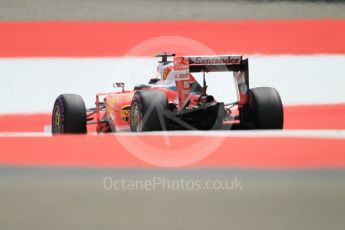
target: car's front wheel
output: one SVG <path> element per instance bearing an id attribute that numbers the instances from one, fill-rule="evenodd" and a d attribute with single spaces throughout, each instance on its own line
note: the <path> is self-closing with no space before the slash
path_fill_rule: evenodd
<path id="1" fill-rule="evenodd" d="M 61 134 L 65 133 L 78 134 L 87 133 L 86 120 L 86 110 L 84 102 L 81 96 L 73 94 L 63 94 L 56 98 L 54 105 L 52 115 L 52 134 Z"/>

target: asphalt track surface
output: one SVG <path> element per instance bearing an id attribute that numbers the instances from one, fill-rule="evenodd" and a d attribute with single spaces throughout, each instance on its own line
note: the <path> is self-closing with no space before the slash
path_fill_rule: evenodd
<path id="1" fill-rule="evenodd" d="M 58 169 L 50 168 L 13 168 L 1 167 L 0 172 L 0 195 L 1 199 L 0 214 L 1 229 L 101 229 L 247 229 L 311 229 L 315 230 L 334 229 L 343 229 L 344 224 L 345 202 L 343 198 L 345 191 L 345 171 L 330 170 L 314 171 L 303 170 L 287 171 L 269 171 L 221 169 L 187 170 L 118 170 L 97 169 L 93 170 L 62 168 Z M 151 178 L 161 178 L 171 182 L 180 179 L 197 181 L 233 179 L 237 177 L 241 182 L 241 189 L 212 191 L 163 190 L 157 186 L 156 191 L 147 191 L 105 190 L 103 182 L 107 176 L 115 180 L 154 180 Z"/>
<path id="2" fill-rule="evenodd" d="M 132 0 L 60 0 L 56 1 L 50 0 L 2 0 L 0 3 L 0 20 L 18 21 L 61 20 L 120 20 L 124 21 L 141 20 L 170 20 L 193 19 L 269 19 L 273 18 L 277 19 L 286 18 L 341 18 L 345 17 L 345 3 L 341 1 L 336 1 L 332 3 L 321 1 L 242 1 L 220 0 L 213 1 L 201 0 Z"/>
<path id="3" fill-rule="evenodd" d="M 76 167 L 48 167 L 41 164 L 35 167 L 21 166 L 12 166 L 2 163 L 0 170 L 0 229 L 163 229 L 314 229 L 343 229 L 345 212 L 344 196 L 345 192 L 345 173 L 342 167 L 325 167 L 310 169 L 297 169 L 291 166 L 286 169 L 241 169 L 231 168 L 217 169 L 204 167 L 197 169 L 138 169 L 134 167 L 129 169 Z M 263 4 L 233 1 L 215 1 L 211 4 L 206 1 L 85 1 L 80 0 L 60 1 L 28 0 L 22 1 L 1 0 L 0 5 L 0 21 L 80 20 L 122 20 L 211 19 L 250 19 L 345 18 L 345 4 L 341 2 L 334 3 L 316 2 L 267 2 Z M 242 182 L 242 191 L 163 191 L 159 189 L 152 191 L 106 191 L 103 186 L 104 177 L 110 177 L 115 179 L 150 180 L 154 177 L 163 177 L 169 180 L 191 179 L 204 181 L 210 179 L 239 178 Z M 334 146 L 329 145 L 329 149 L 323 150 L 322 157 L 327 157 Z M 20 145 L 24 148 L 23 143 L 12 143 L 6 142 L 0 146 Z M 49 150 L 39 153 L 49 155 Z M 343 142 L 340 138 L 339 145 L 343 146 Z"/>

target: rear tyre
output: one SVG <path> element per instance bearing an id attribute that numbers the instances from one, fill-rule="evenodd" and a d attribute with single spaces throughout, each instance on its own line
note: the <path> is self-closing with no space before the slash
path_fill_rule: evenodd
<path id="1" fill-rule="evenodd" d="M 259 87 L 257 88 L 250 89 L 249 94 L 249 108 L 250 114 L 249 116 L 250 122 L 254 124 L 255 129 L 283 129 L 284 118 L 283 115 L 283 107 L 280 96 L 278 92 L 275 88 L 267 87 Z"/>
<path id="2" fill-rule="evenodd" d="M 168 130 L 168 119 L 164 116 L 164 112 L 168 111 L 168 103 L 166 95 L 164 92 L 156 90 L 141 90 L 143 91 L 138 91 L 134 94 L 131 105 L 130 120 L 130 127 L 132 132 L 151 131 L 155 131 Z"/>
<path id="3" fill-rule="evenodd" d="M 83 134 L 87 132 L 86 123 L 86 110 L 84 102 L 81 96 L 73 94 L 61 94 L 55 101 L 53 109 L 52 118 L 52 133 L 55 134 L 71 133 L 72 134 Z"/>

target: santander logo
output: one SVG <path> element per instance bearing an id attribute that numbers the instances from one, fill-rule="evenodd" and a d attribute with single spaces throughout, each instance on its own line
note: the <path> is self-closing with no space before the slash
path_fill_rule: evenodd
<path id="1" fill-rule="evenodd" d="M 185 57 L 188 58 L 190 66 L 191 65 L 219 65 L 223 64 L 228 65 L 236 64 L 240 64 L 242 59 L 242 56 L 219 56 L 215 57 Z"/>

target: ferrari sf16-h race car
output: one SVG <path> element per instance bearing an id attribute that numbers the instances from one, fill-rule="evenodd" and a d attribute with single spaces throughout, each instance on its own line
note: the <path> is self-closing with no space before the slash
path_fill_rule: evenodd
<path id="1" fill-rule="evenodd" d="M 280 96 L 276 89 L 268 87 L 249 88 L 249 81 L 248 60 L 236 55 L 206 56 L 176 56 L 172 53 L 164 53 L 155 56 L 162 58 L 158 65 L 158 72 L 160 72 L 160 78 L 152 78 L 148 84 L 136 85 L 133 90 L 125 90 L 125 83 L 114 83 L 114 87 L 122 88 L 120 92 L 102 93 L 96 94 L 95 107 L 86 109 L 83 99 L 79 95 L 71 94 L 61 94 L 55 101 L 52 114 L 52 134 L 67 133 L 86 133 L 89 126 L 95 125 L 98 133 L 125 131 L 139 132 L 146 131 L 177 130 L 193 130 L 276 129 L 283 129 L 283 108 Z M 236 102 L 226 103 L 218 101 L 211 95 L 207 94 L 206 73 L 219 71 L 232 71 L 237 93 L 237 98 Z M 197 82 L 191 73 L 202 73 L 203 79 L 202 86 Z M 173 61 L 168 61 L 168 57 L 173 57 Z"/>

